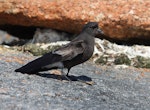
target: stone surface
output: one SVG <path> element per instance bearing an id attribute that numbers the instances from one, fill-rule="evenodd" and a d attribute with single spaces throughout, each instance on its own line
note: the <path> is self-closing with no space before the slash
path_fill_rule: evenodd
<path id="1" fill-rule="evenodd" d="M 131 38 L 146 39 L 150 39 L 150 1 L 148 0 L 129 0 L 131 1 L 123 0 L 58 0 L 60 1 L 54 0 L 0 0 L 0 24 L 8 24 L 28 26 L 36 26 L 47 27 L 60 30 L 74 33 L 78 33 L 81 29 L 84 23 L 90 21 L 97 21 L 104 32 L 106 36 L 107 36 L 111 37 L 109 38 L 126 40 Z"/>
<path id="2" fill-rule="evenodd" d="M 51 72 L 45 72 L 41 75 L 31 75 L 18 73 L 14 72 L 15 69 L 28 62 L 35 58 L 31 55 L 16 51 L 5 48 L 0 48 L 0 106 L 1 110 L 149 110 L 150 106 L 150 70 L 145 71 L 144 69 L 139 70 L 134 68 L 122 69 L 116 69 L 111 67 L 107 67 L 97 66 L 89 62 L 77 66 L 71 69 L 70 74 L 71 77 L 75 77 L 84 80 L 85 78 L 91 80 L 95 83 L 93 85 L 89 85 L 78 81 L 74 81 L 70 82 L 60 79 L 59 73 L 55 71 Z"/>
<path id="3" fill-rule="evenodd" d="M 14 42 L 18 42 L 20 40 L 18 38 L 11 35 L 4 31 L 0 30 L 0 44 L 8 44 L 6 45 L 13 44 Z"/>
<path id="4" fill-rule="evenodd" d="M 51 29 L 41 29 L 39 28 L 36 30 L 31 43 L 48 43 L 60 41 L 68 41 L 71 35 L 72 36 L 74 35 L 64 32 L 58 31 Z"/>

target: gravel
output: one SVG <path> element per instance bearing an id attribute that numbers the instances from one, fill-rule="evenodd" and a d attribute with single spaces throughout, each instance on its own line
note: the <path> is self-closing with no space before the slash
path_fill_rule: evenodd
<path id="1" fill-rule="evenodd" d="M 118 68 L 106 66 L 99 66 L 89 62 L 79 65 L 71 69 L 70 73 L 70 77 L 80 79 L 86 81 L 91 81 L 95 84 L 89 85 L 80 81 L 74 80 L 70 82 L 65 80 L 61 80 L 60 76 L 56 74 L 50 74 L 49 70 L 39 75 L 32 75 L 17 73 L 13 71 L 22 65 L 21 62 L 25 63 L 36 57 L 31 56 L 31 55 L 19 52 L 9 51 L 5 52 L 0 50 L 0 106 L 0 110 L 149 110 L 150 106 L 150 72 L 141 69 L 131 68 Z"/>

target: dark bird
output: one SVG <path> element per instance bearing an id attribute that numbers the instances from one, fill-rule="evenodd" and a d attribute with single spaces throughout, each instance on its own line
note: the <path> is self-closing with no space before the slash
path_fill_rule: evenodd
<path id="1" fill-rule="evenodd" d="M 36 59 L 28 63 L 20 68 L 15 70 L 15 72 L 18 72 L 32 74 L 37 73 L 41 71 L 45 71 L 53 69 L 59 69 L 63 70 L 63 68 L 67 68 L 68 70 L 66 77 L 67 76 L 68 76 L 70 69 L 74 66 L 82 63 L 88 60 L 92 56 L 94 49 L 94 37 L 96 37 L 98 35 L 103 33 L 99 28 L 97 22 L 88 22 L 83 28 L 81 33 L 73 40 L 68 44 L 59 48 L 54 51 L 48 53 L 39 58 Z"/>

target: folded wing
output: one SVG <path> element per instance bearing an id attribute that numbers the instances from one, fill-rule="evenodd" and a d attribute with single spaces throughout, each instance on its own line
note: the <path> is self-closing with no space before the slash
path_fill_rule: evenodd
<path id="1" fill-rule="evenodd" d="M 57 50 L 52 53 L 62 56 L 60 57 L 62 57 L 62 61 L 70 60 L 77 56 L 78 55 L 83 53 L 85 49 L 85 44 L 83 40 L 78 40 L 80 41 L 75 41 Z"/>

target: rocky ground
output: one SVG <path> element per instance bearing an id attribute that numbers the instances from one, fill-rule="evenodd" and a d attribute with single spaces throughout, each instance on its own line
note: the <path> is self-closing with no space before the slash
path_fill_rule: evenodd
<path id="1" fill-rule="evenodd" d="M 15 50 L 11 50 L 4 47 L 0 47 L 0 108 L 2 110 L 37 110 L 82 110 L 121 110 L 119 109 L 126 110 L 149 110 L 150 106 L 150 70 L 131 68 L 131 67 L 124 69 L 120 68 L 120 69 L 110 66 L 102 66 L 96 65 L 91 62 L 87 62 L 81 65 L 74 67 L 70 72 L 70 77 L 73 81 L 69 82 L 63 78 L 60 78 L 59 71 L 55 71 L 45 72 L 41 74 L 37 75 L 32 75 L 17 73 L 13 71 L 22 65 L 27 62 L 35 58 L 35 57 L 30 54 L 20 52 Z M 79 81 L 73 80 L 78 79 Z"/>

